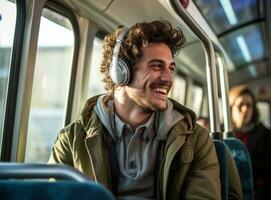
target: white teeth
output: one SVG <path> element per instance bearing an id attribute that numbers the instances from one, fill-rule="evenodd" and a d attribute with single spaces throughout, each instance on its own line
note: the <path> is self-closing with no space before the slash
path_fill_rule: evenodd
<path id="1" fill-rule="evenodd" d="M 165 88 L 155 88 L 155 91 L 160 93 L 167 94 L 167 89 Z"/>

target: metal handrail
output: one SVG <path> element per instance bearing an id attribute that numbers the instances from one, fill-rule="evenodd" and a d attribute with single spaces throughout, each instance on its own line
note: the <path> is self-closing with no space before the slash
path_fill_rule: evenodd
<path id="1" fill-rule="evenodd" d="M 16 178 L 19 179 L 47 179 L 51 178 L 60 179 L 64 179 L 73 180 L 79 182 L 86 182 L 90 181 L 90 179 L 75 169 L 66 165 L 62 164 L 36 164 L 14 163 L 0 163 L 0 179 Z"/>
<path id="2" fill-rule="evenodd" d="M 227 70 L 225 66 L 225 58 L 223 53 L 220 47 L 214 43 L 213 42 L 213 46 L 217 54 L 217 60 L 219 72 L 220 82 L 220 87 L 222 103 L 222 108 L 224 127 L 224 138 L 228 137 L 228 134 L 232 132 L 232 128 L 230 111 L 229 102 L 229 94 L 228 96 L 229 90 L 228 75 Z"/>
<path id="3" fill-rule="evenodd" d="M 217 80 L 217 75 L 215 61 L 216 61 L 215 57 L 215 53 L 213 45 L 211 41 L 207 35 L 201 28 L 186 11 L 181 5 L 179 0 L 170 0 L 169 2 L 174 10 L 189 27 L 201 41 L 205 50 L 206 62 L 207 87 L 208 93 L 209 114 L 210 116 L 210 125 L 212 137 L 215 139 L 222 139 L 222 135 L 220 130 L 219 113 L 218 95 Z"/>

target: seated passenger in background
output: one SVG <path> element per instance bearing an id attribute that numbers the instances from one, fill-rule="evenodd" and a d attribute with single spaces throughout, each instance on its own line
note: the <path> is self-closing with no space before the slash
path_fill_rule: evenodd
<path id="1" fill-rule="evenodd" d="M 259 120 L 259 114 L 256 105 L 256 101 L 254 96 L 252 92 L 246 86 L 240 85 L 242 86 L 237 86 L 231 89 L 229 93 L 229 97 L 231 112 L 232 119 L 233 129 L 237 138 L 244 142 L 248 149 L 252 160 L 254 180 L 255 196 L 256 200 L 260 199 L 263 200 L 267 199 L 271 199 L 271 175 L 271 131 L 264 126 Z"/>
<path id="2" fill-rule="evenodd" d="M 148 23 L 138 23 L 128 29 L 119 28 L 113 33 L 105 37 L 103 49 L 103 58 L 101 69 L 106 84 L 107 94 L 90 98 L 87 102 L 80 118 L 61 130 L 50 157 L 49 163 L 62 163 L 70 165 L 84 173 L 94 180 L 101 183 L 113 192 L 118 199 L 165 199 L 169 200 L 190 199 L 209 199 L 217 200 L 221 199 L 221 194 L 219 174 L 219 166 L 214 146 L 208 132 L 195 123 L 196 119 L 195 113 L 175 101 L 166 98 L 173 83 L 175 66 L 174 57 L 179 50 L 184 46 L 185 39 L 181 30 L 173 27 L 168 21 L 156 21 Z M 124 63 L 118 63 L 118 59 L 122 59 L 122 62 L 126 62 L 129 69 L 126 73 Z"/>

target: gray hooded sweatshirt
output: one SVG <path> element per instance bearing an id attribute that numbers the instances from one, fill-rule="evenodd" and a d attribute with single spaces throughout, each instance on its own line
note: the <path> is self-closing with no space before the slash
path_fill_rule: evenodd
<path id="1" fill-rule="evenodd" d="M 102 123 L 105 127 L 110 135 L 114 138 L 116 146 L 117 156 L 120 174 L 119 175 L 119 183 L 117 193 L 117 199 L 122 200 L 141 200 L 154 199 L 154 192 L 156 186 L 154 182 L 155 179 L 154 174 L 155 168 L 160 166 L 155 166 L 156 156 L 158 149 L 159 143 L 167 138 L 167 135 L 169 131 L 176 123 L 184 118 L 182 114 L 173 109 L 173 105 L 168 99 L 167 102 L 168 106 L 166 110 L 162 112 L 154 112 L 146 123 L 139 126 L 134 130 L 127 124 L 124 123 L 113 111 L 112 101 L 108 103 L 110 106 L 106 106 L 103 100 L 105 96 L 100 96 L 94 109 Z"/>

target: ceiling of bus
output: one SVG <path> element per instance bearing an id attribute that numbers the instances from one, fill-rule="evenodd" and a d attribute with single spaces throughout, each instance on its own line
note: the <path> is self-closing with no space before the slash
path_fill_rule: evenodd
<path id="1" fill-rule="evenodd" d="M 242 83 L 248 83 L 257 79 L 270 76 L 271 75 L 270 64 L 270 32 L 268 11 L 270 12 L 270 1 L 252 0 L 194 0 L 194 2 L 217 36 L 228 55 L 234 63 L 234 69 L 229 70 L 230 85 L 234 85 Z"/>
<path id="2" fill-rule="evenodd" d="M 187 10 L 193 18 L 197 20 L 201 27 L 215 43 L 222 47 L 228 59 L 227 64 L 230 79 L 229 81 L 230 85 L 234 85 L 242 83 L 252 83 L 255 79 L 271 76 L 270 63 L 269 59 L 270 55 L 270 43 L 271 33 L 269 25 L 271 20 L 271 15 L 268 11 L 271 6 L 271 1 L 267 0 L 194 0 L 190 0 Z M 119 0 L 56 0 L 61 3 L 66 2 L 64 3 L 77 12 L 95 22 L 102 29 L 106 31 L 112 31 L 119 25 L 130 26 L 136 22 L 163 19 L 169 20 L 174 26 L 181 27 L 187 39 L 187 45 L 176 59 L 181 71 L 202 82 L 206 80 L 205 69 L 205 55 L 201 44 L 198 39 L 189 28 L 172 9 L 169 5 L 167 0 L 139 0 L 135 1 Z"/>
<path id="3" fill-rule="evenodd" d="M 63 2 L 81 15 L 86 17 L 98 25 L 99 28 L 107 32 L 112 32 L 118 25 L 123 25 L 128 27 L 138 22 L 149 21 L 160 19 L 165 19 L 171 22 L 176 27 L 181 27 L 187 40 L 187 48 L 184 48 L 176 59 L 176 62 L 180 71 L 200 81 L 205 81 L 205 58 L 204 51 L 198 39 L 186 24 L 172 11 L 169 12 L 169 5 L 161 5 L 167 1 L 163 0 L 139 0 L 135 1 L 119 0 L 103 0 L 99 1 L 91 0 L 56 0 L 63 4 Z M 209 35 L 216 37 L 210 29 Z M 190 44 L 193 43 L 195 48 L 190 48 Z M 196 55 L 193 57 L 190 55 Z"/>

